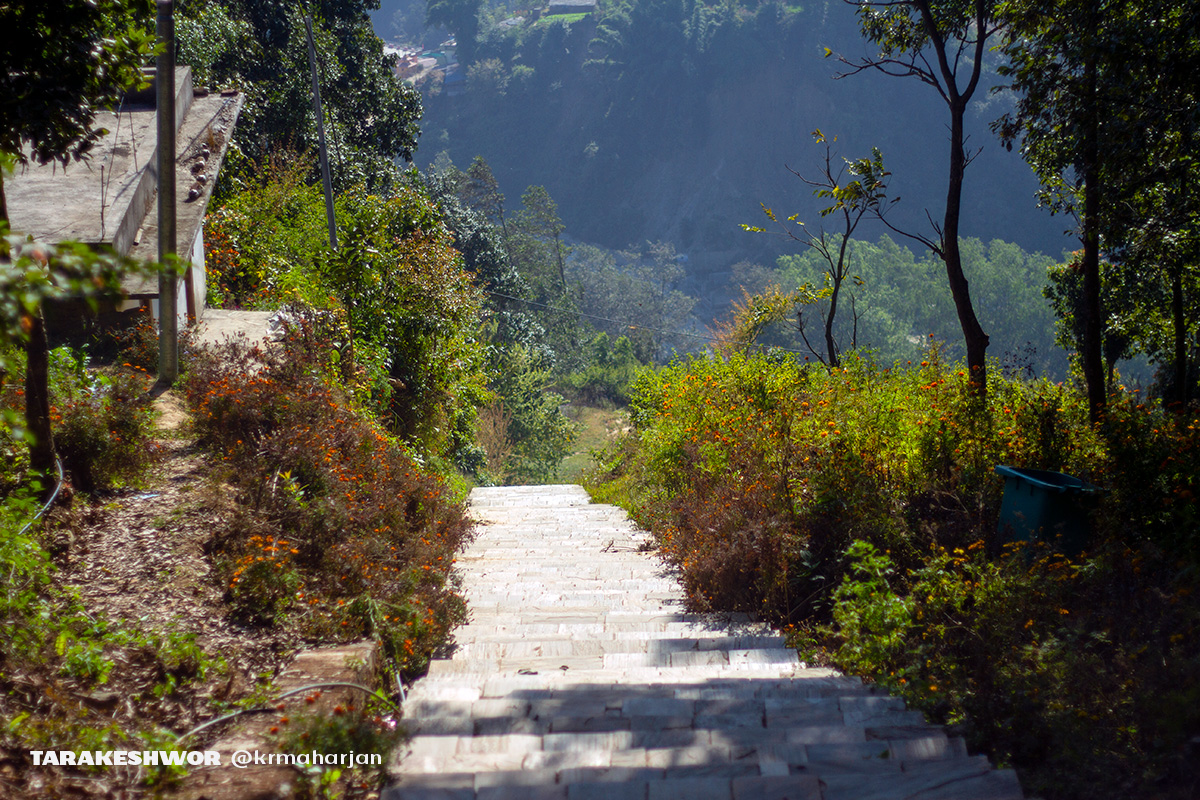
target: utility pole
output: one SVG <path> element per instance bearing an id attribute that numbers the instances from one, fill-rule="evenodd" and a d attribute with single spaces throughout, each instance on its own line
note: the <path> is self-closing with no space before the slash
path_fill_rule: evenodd
<path id="1" fill-rule="evenodd" d="M 156 91 L 158 198 L 158 260 L 164 267 L 159 276 L 159 340 L 158 383 L 169 387 L 177 379 L 179 370 L 178 358 L 177 279 L 174 269 L 166 266 L 176 251 L 176 196 L 175 173 L 176 167 L 175 66 L 173 0 L 157 0 L 156 33 L 161 49 L 156 62 Z"/>
<path id="2" fill-rule="evenodd" d="M 329 162 L 325 138 L 316 54 L 311 17 L 305 17 L 312 81 L 313 106 L 317 124 L 319 152 L 326 206 L 330 245 L 331 249 L 336 251 L 338 247 Z"/>

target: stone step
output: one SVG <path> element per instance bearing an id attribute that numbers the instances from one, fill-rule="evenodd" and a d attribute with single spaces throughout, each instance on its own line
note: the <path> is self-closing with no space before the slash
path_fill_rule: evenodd
<path id="1" fill-rule="evenodd" d="M 883 694 L 866 694 L 848 691 L 859 687 L 836 685 L 816 691 L 782 684 L 748 693 L 706 689 L 691 691 L 665 687 L 640 688 L 634 692 L 623 691 L 620 685 L 563 685 L 552 691 L 530 690 L 519 685 L 498 686 L 492 681 L 491 689 L 501 689 L 503 694 L 485 695 L 481 689 L 473 687 L 463 692 L 436 692 L 437 683 L 425 683 L 411 693 L 404 706 L 404 718 L 463 716 L 486 717 L 558 716 L 617 715 L 712 717 L 737 714 L 751 716 L 770 727 L 801 717 L 837 715 L 849 724 L 861 724 L 906 710 L 902 699 Z"/>
<path id="2" fill-rule="evenodd" d="M 784 648 L 784 636 L 729 636 L 714 632 L 711 636 L 691 637 L 652 638 L 647 636 L 601 638 L 597 637 L 578 638 L 571 636 L 540 637 L 535 639 L 527 637 L 506 636 L 489 639 L 476 637 L 468 644 L 457 646 L 454 651 L 454 658 L 483 658 L 492 659 L 545 656 L 600 655 L 611 653 L 665 653 L 698 651 Z"/>
<path id="3" fill-rule="evenodd" d="M 786 705 L 779 711 L 760 701 L 691 701 L 674 698 L 639 698 L 624 705 L 600 698 L 594 700 L 549 698 L 524 701 L 517 699 L 464 701 L 460 700 L 414 700 L 405 716 L 405 728 L 415 734 L 464 736 L 515 733 L 534 735 L 631 731 L 691 730 L 719 732 L 725 742 L 751 743 L 776 739 L 794 741 L 855 741 L 863 739 L 913 739 L 941 733 L 924 722 L 919 712 L 887 707 L 866 715 L 849 702 L 855 698 L 827 698 L 822 702 Z"/>
<path id="4" fill-rule="evenodd" d="M 630 751 L 632 765 L 608 766 L 593 762 L 567 769 L 540 765 L 554 762 L 528 756 L 519 765 L 505 769 L 410 774 L 386 791 L 381 800 L 431 800 L 443 798 L 482 800 L 557 798 L 561 800 L 628 798 L 643 800 L 806 800 L 840 800 L 847 797 L 856 800 L 1020 800 L 1023 796 L 1015 774 L 1010 770 L 992 770 L 983 758 L 963 758 L 953 762 L 874 759 L 868 769 L 862 763 L 826 765 L 820 778 L 804 767 L 780 761 L 766 761 L 714 768 L 704 763 L 678 763 L 664 767 L 636 766 L 643 755 Z M 492 759 L 492 765 L 515 764 L 516 760 Z"/>
<path id="5" fill-rule="evenodd" d="M 538 782 L 570 782 L 586 775 L 589 770 L 636 770 L 643 779 L 664 779 L 704 771 L 709 775 L 732 777 L 742 774 L 787 774 L 820 765 L 827 774 L 870 763 L 875 772 L 917 762 L 960 760 L 978 766 L 968 755 L 961 739 L 948 739 L 943 735 L 897 740 L 804 742 L 776 741 L 727 742 L 707 736 L 641 732 L 610 732 L 536 736 L 518 734 L 473 736 L 418 736 L 400 753 L 408 775 L 480 774 L 491 771 L 541 772 Z"/>
<path id="6" fill-rule="evenodd" d="M 782 666 L 799 667 L 796 651 L 779 647 L 769 648 L 664 650 L 656 652 L 633 651 L 606 652 L 595 643 L 581 642 L 572 644 L 581 651 L 547 655 L 519 654 L 494 658 L 456 656 L 450 659 L 435 659 L 431 661 L 428 674 L 434 676 L 446 674 L 517 672 L 521 670 L 547 671 L 556 670 L 594 670 L 603 669 L 626 670 L 640 668 L 692 668 L 715 667 L 737 670 L 774 669 Z"/>
<path id="7" fill-rule="evenodd" d="M 667 697 L 683 697 L 693 699 L 738 699 L 768 697 L 792 701 L 829 696 L 873 696 L 884 694 L 878 687 L 864 685 L 856 677 L 839 675 L 826 668 L 809 668 L 795 671 L 784 678 L 756 675 L 737 675 L 709 680 L 687 681 L 681 683 L 649 680 L 637 686 L 638 696 Z M 522 675 L 448 675 L 422 678 L 409 694 L 410 702 L 423 698 L 445 700 L 472 700 L 505 697 L 572 696 L 576 694 L 606 692 L 624 696 L 629 693 L 629 675 L 621 673 L 578 673 L 571 675 L 556 671 L 550 674 Z M 651 670 L 654 675 L 661 675 L 660 671 Z"/>
<path id="8" fill-rule="evenodd" d="M 572 605 L 584 606 L 582 599 L 574 598 L 574 594 L 595 593 L 603 596 L 623 595 L 632 602 L 641 602 L 644 594 L 665 592 L 677 597 L 673 581 L 663 578 L 628 575 L 628 570 L 614 571 L 614 575 L 592 575 L 582 574 L 543 576 L 536 573 L 525 573 L 493 580 L 490 575 L 464 590 L 467 595 L 508 595 L 565 593 L 572 596 Z M 546 605 L 552 609 L 556 605 Z"/>
<path id="9" fill-rule="evenodd" d="M 632 647 L 642 642 L 684 640 L 697 641 L 696 649 L 711 649 L 717 645 L 707 644 L 709 640 L 758 638 L 763 646 L 781 646 L 782 638 L 765 629 L 746 626 L 729 629 L 701 629 L 694 626 L 665 629 L 660 623 L 620 623 L 616 624 L 569 622 L 565 623 L 545 622 L 533 622 L 523 625 L 519 624 L 492 626 L 472 623 L 456 629 L 453 646 L 456 653 L 463 653 L 462 647 L 480 643 L 505 644 L 536 642 L 630 642 Z"/>
<path id="10" fill-rule="evenodd" d="M 702 666 L 674 667 L 669 666 L 649 667 L 629 666 L 618 668 L 599 660 L 574 657 L 549 659 L 543 664 L 522 667 L 518 673 L 497 673 L 487 661 L 456 662 L 452 660 L 431 662 L 429 678 L 471 676 L 484 681 L 493 677 L 535 677 L 540 679 L 531 685 L 550 687 L 572 680 L 596 681 L 614 679 L 624 682 L 632 681 L 669 684 L 679 686 L 741 676 L 749 678 L 782 678 L 791 676 L 797 670 L 794 665 L 753 662 L 730 664 L 725 663 Z"/>
<path id="11" fill-rule="evenodd" d="M 805 667 L 779 634 L 748 615 L 702 615 L 688 612 L 673 573 L 640 549 L 647 540 L 617 508 L 590 505 L 580 487 L 520 487 L 475 490 L 470 499 L 479 535 L 458 560 L 471 621 L 455 631 L 454 643 L 407 695 L 404 724 L 414 738 L 394 756 L 384 800 L 540 800 L 805 800 L 835 800 L 839 798 L 1013 800 L 1022 797 L 1015 775 L 968 756 L 964 744 L 878 688 L 828 669 Z"/>
<path id="12" fill-rule="evenodd" d="M 726 715 L 715 717 L 586 714 L 569 710 L 557 715 L 532 714 L 521 717 L 494 717 L 472 714 L 440 716 L 431 714 L 406 719 L 405 726 L 410 733 L 421 736 L 489 736 L 514 734 L 540 736 L 555 734 L 631 733 L 644 745 L 646 735 L 669 731 L 676 738 L 718 739 L 725 744 L 747 746 L 770 741 L 783 741 L 805 743 L 840 743 L 862 741 L 866 739 L 895 741 L 945 735 L 923 722 L 918 712 L 896 712 L 859 723 L 847 722 L 841 714 L 800 716 L 764 725 L 761 717 Z"/>
<path id="13" fill-rule="evenodd" d="M 633 630 L 660 630 L 703 635 L 707 632 L 774 633 L 766 624 L 750 620 L 717 618 L 706 620 L 695 615 L 672 611 L 659 612 L 604 610 L 589 606 L 570 607 L 558 606 L 527 606 L 523 614 L 515 615 L 510 612 L 472 608 L 468 625 L 458 628 L 457 633 L 490 626 L 549 624 L 600 626 L 608 630 L 626 631 Z M 571 632 L 588 633 L 587 628 Z"/>
<path id="14" fill-rule="evenodd" d="M 481 610 L 510 608 L 516 605 L 561 605 L 562 609 L 576 611 L 592 609 L 598 613 L 625 610 L 641 613 L 649 613 L 681 607 L 684 602 L 680 599 L 673 599 L 669 593 L 645 593 L 634 599 L 619 595 L 603 595 L 599 593 L 571 593 L 569 602 L 561 591 L 541 593 L 513 593 L 498 595 L 478 596 L 468 599 L 472 607 Z"/>
<path id="15" fill-rule="evenodd" d="M 651 683 L 636 687 L 639 697 L 682 698 L 696 700 L 744 700 L 762 699 L 780 703 L 815 702 L 827 697 L 887 695 L 877 687 L 865 685 L 857 677 L 837 675 L 824 668 L 809 668 L 795 673 L 784 680 L 765 679 L 761 676 L 740 676 L 730 679 L 684 684 Z M 545 698 L 563 699 L 570 703 L 577 698 L 623 698 L 629 694 L 627 684 L 619 683 L 609 675 L 601 675 L 593 682 L 580 681 L 581 675 L 570 676 L 557 674 L 546 676 L 448 676 L 421 679 L 409 694 L 408 705 L 422 700 L 467 701 L 502 698 L 528 699 Z"/>

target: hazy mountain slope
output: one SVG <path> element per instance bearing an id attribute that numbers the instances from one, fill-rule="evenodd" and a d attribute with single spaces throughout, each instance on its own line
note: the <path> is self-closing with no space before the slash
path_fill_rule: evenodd
<path id="1" fill-rule="evenodd" d="M 892 193 L 904 198 L 891 215 L 896 224 L 928 230 L 926 207 L 938 220 L 944 200 L 947 113 L 932 89 L 917 82 L 867 73 L 834 81 L 840 65 L 824 55 L 824 46 L 849 55 L 864 52 L 852 10 L 836 3 L 769 23 L 743 24 L 729 40 L 714 39 L 702 53 L 659 36 L 660 43 L 640 42 L 620 68 L 598 73 L 584 67 L 597 24 L 592 18 L 564 28 L 550 47 L 546 30 L 527 31 L 520 42 L 481 47 L 481 58 L 491 52 L 502 62 L 501 84 L 519 63 L 534 69 L 521 83 L 511 79 L 504 93 L 475 81 L 462 96 L 428 96 L 418 161 L 423 167 L 444 150 L 460 165 L 481 153 L 490 162 L 506 193 L 513 199 L 529 184 L 544 184 L 557 201 L 569 233 L 578 238 L 614 247 L 648 239 L 668 239 L 689 256 L 692 273 L 714 277 L 742 257 L 769 258 L 785 244 L 742 232 L 737 223 L 761 221 L 760 202 L 817 224 L 818 201 L 784 166 L 812 173 L 822 155 L 809 136 L 816 127 L 839 138 L 836 148 L 848 157 L 868 154 L 872 145 L 880 148 L 893 175 Z M 1034 207 L 1035 180 L 1017 154 L 1004 152 L 988 131 L 987 123 L 1001 113 L 1000 99 L 984 95 L 973 120 L 971 143 L 984 149 L 967 174 L 963 235 L 1000 238 L 1056 255 L 1072 243 L 1060 233 L 1066 225 Z"/>

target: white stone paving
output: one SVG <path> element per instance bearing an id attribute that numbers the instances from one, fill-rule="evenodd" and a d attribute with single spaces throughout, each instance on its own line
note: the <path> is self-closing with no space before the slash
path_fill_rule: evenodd
<path id="1" fill-rule="evenodd" d="M 704 615 L 685 612 L 682 590 L 653 554 L 641 551 L 647 539 L 619 508 L 591 503 L 578 485 L 475 489 L 469 501 L 478 524 L 477 537 L 458 560 L 471 613 L 469 623 L 457 629 L 452 657 L 434 660 L 426 677 L 416 682 L 405 703 L 405 722 L 413 736 L 389 765 L 393 781 L 381 800 L 871 800 L 1020 800 L 1023 796 L 1014 772 L 995 769 L 896 699 L 828 669 L 806 668 L 775 631 L 742 615 Z"/>

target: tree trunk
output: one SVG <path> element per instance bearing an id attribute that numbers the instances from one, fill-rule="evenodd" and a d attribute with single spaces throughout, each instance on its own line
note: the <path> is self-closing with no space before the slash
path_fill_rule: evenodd
<path id="1" fill-rule="evenodd" d="M 48 347 L 43 314 L 40 308 L 33 314 L 25 318 L 30 322 L 26 352 L 27 358 L 25 384 L 25 413 L 27 430 L 32 439 L 29 445 L 31 469 L 49 477 L 55 473 L 56 454 L 51 426 L 48 381 Z"/>
<path id="2" fill-rule="evenodd" d="M 1092 174 L 1086 179 L 1085 198 L 1083 256 L 1082 260 L 1083 284 L 1082 311 L 1083 315 L 1082 368 L 1086 384 L 1090 418 L 1093 423 L 1097 422 L 1106 402 L 1102 347 L 1102 320 L 1100 302 L 1099 255 L 1099 235 L 1093 213 L 1094 205 L 1088 196 L 1099 193 L 1098 187 L 1093 191 L 1094 178 Z"/>
<path id="3" fill-rule="evenodd" d="M 833 334 L 833 326 L 837 307 L 840 284 L 835 284 L 830 299 L 830 307 L 829 312 L 826 318 L 824 333 L 828 357 L 828 365 L 830 369 L 838 368 L 839 364 L 838 349 Z"/>
<path id="4" fill-rule="evenodd" d="M 1100 273 L 1099 269 L 1101 189 L 1099 171 L 1099 118 L 1093 113 L 1084 131 L 1083 154 L 1084 203 L 1083 216 L 1083 256 L 1082 260 L 1083 282 L 1083 338 L 1082 367 L 1087 389 L 1090 419 L 1093 424 L 1098 421 L 1106 403 L 1105 373 L 1103 364 L 1102 315 L 1100 296 Z M 1096 65 L 1093 57 L 1086 66 L 1088 90 L 1094 101 L 1096 95 Z"/>
<path id="5" fill-rule="evenodd" d="M 40 306 L 35 313 L 24 317 L 29 329 L 26 346 L 25 403 L 26 428 L 30 439 L 29 446 L 31 471 L 43 473 L 48 479 L 56 474 L 57 453 L 55 449 L 51 424 L 48 381 L 49 359 L 47 339 L 43 314 Z M 7 224 L 9 220 L 2 171 L 0 171 L 0 222 Z M 53 492 L 48 482 L 43 492 L 43 500 Z"/>
<path id="6" fill-rule="evenodd" d="M 830 300 L 830 308 L 826 319 L 825 330 L 825 337 L 828 355 L 828 364 L 831 369 L 839 367 L 838 349 L 833 334 L 833 330 L 841 288 L 845 273 L 845 261 L 851 227 L 847 224 L 847 232 L 842 238 L 840 245 L 838 262 L 832 276 L 833 284 Z"/>
<path id="7" fill-rule="evenodd" d="M 986 399 L 987 387 L 986 351 L 990 338 L 983 330 L 974 311 L 970 296 L 968 283 L 963 272 L 959 244 L 959 229 L 962 187 L 966 164 L 966 154 L 964 148 L 964 120 L 966 101 L 959 99 L 950 103 L 952 122 L 950 164 L 947 199 L 942 234 L 942 254 L 953 299 L 965 342 L 971 394 L 980 401 Z"/>
<path id="8" fill-rule="evenodd" d="M 1186 338 L 1186 326 L 1184 314 L 1184 304 L 1182 274 L 1182 264 L 1173 270 L 1172 283 L 1171 310 L 1174 342 L 1174 398 L 1181 404 L 1186 404 L 1189 399 L 1188 356 Z"/>
<path id="9" fill-rule="evenodd" d="M 1183 277 L 1186 266 L 1184 259 L 1180 256 L 1176 261 L 1172 276 L 1172 318 L 1174 341 L 1175 396 L 1181 405 L 1186 405 L 1190 399 L 1190 389 L 1184 303 Z M 1185 210 L 1189 209 L 1190 181 L 1190 169 L 1180 170 L 1180 207 Z M 1182 132 L 1182 153 L 1192 153 L 1192 128 L 1184 124 Z"/>

